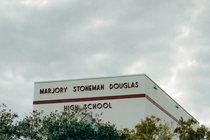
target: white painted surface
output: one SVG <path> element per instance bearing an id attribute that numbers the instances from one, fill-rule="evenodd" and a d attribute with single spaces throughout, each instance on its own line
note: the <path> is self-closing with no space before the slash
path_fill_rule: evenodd
<path id="1" fill-rule="evenodd" d="M 60 99 L 77 98 L 92 97 L 107 96 L 120 95 L 135 94 L 145 93 L 144 84 L 144 76 L 142 75 L 138 75 L 140 76 L 123 77 L 103 78 L 84 79 L 82 80 L 72 80 L 49 82 L 35 82 L 34 93 L 34 101 L 45 100 Z M 85 91 L 73 92 L 73 88 L 74 86 L 91 85 L 102 85 L 100 84 L 104 84 L 104 90 L 92 91 Z M 126 88 L 120 89 L 114 89 L 110 90 L 109 87 L 110 84 L 119 83 L 131 83 L 133 82 L 138 82 L 139 87 L 137 88 L 130 88 L 124 89 Z M 67 87 L 67 92 L 65 93 L 51 94 L 39 94 L 40 90 L 40 89 L 51 88 L 55 88 L 57 87 Z"/>
<path id="2" fill-rule="evenodd" d="M 181 116 L 186 120 L 192 116 L 187 112 L 170 97 L 157 85 L 150 79 L 144 74 L 139 75 L 123 76 L 115 77 L 95 78 L 87 79 L 69 80 L 59 81 L 39 82 L 35 82 L 34 93 L 34 101 L 52 100 L 63 99 L 71 99 L 82 98 L 97 97 L 122 95 L 143 94 L 147 95 L 160 106 L 168 112 L 178 120 Z M 103 112 L 103 116 L 101 118 L 105 122 L 109 121 L 115 124 L 119 128 L 125 127 L 133 129 L 136 124 L 140 123 L 141 119 L 143 119 L 148 116 L 154 115 L 163 119 L 167 121 L 174 121 L 172 118 L 146 98 L 131 98 L 127 99 L 119 99 L 109 100 L 91 101 L 81 102 L 59 103 L 33 105 L 33 110 L 44 110 L 46 114 L 54 110 L 63 111 L 65 105 L 77 105 L 101 103 L 110 103 L 113 108 L 101 109 L 92 109 L 91 111 L 94 113 L 99 113 Z M 104 86 L 104 90 L 88 91 L 80 91 L 74 92 L 74 86 L 91 85 L 101 85 L 102 83 Z M 40 94 L 40 89 L 51 88 L 55 88 L 58 87 L 67 87 L 67 91 L 62 93 L 46 94 Z M 110 84 L 119 83 L 133 83 L 138 82 L 138 87 L 131 88 L 113 89 L 109 88 Z M 154 89 L 154 86 L 157 86 L 157 90 Z M 176 105 L 180 106 L 177 110 Z"/>

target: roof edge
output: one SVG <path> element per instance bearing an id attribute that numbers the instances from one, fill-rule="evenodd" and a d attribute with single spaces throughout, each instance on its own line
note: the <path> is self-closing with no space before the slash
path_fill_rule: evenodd
<path id="1" fill-rule="evenodd" d="M 126 75 L 116 76 L 102 77 L 96 77 L 88 78 L 76 79 L 62 80 L 48 81 L 40 81 L 34 82 L 34 84 L 45 83 L 61 82 L 72 81 L 86 80 L 95 79 L 103 79 L 112 78 L 125 77 L 140 76 L 144 76 L 142 75 L 149 77 L 144 73 L 140 74 Z"/>

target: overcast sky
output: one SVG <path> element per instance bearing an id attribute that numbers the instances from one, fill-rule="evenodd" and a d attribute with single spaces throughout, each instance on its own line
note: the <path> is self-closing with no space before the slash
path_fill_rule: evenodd
<path id="1" fill-rule="evenodd" d="M 204 0 L 178 0 L 174 1 L 162 0 L 105 0 L 58 0 L 4 0 L 0 2 L 0 103 L 4 103 L 15 112 L 23 116 L 32 110 L 34 86 L 34 81 L 45 81 L 96 77 L 115 76 L 145 73 L 173 98 L 201 123 L 210 126 L 210 60 L 210 1 Z"/>

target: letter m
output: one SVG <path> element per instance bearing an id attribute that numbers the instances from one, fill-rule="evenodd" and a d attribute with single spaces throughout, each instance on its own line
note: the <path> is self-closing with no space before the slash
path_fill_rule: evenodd
<path id="1" fill-rule="evenodd" d="M 44 89 L 40 89 L 40 94 L 43 94 L 44 93 Z"/>

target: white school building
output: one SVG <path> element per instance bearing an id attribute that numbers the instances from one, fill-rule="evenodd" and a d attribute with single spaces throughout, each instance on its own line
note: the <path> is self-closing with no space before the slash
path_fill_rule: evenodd
<path id="1" fill-rule="evenodd" d="M 95 113 L 99 113 L 103 112 L 103 114 L 100 118 L 105 122 L 109 122 L 116 125 L 118 129 L 125 128 L 133 129 L 136 124 L 140 123 L 141 119 L 143 119 L 152 115 L 161 118 L 166 121 L 170 122 L 172 121 L 176 123 L 182 116 L 186 120 L 193 117 L 182 107 L 165 92 L 154 82 L 145 74 L 140 74 L 136 75 L 121 76 L 111 77 L 94 78 L 82 79 L 64 80 L 58 81 L 54 81 L 34 82 L 34 92 L 33 109 L 39 111 L 44 110 L 45 114 L 56 110 L 61 111 L 68 110 L 72 110 L 79 106 L 83 106 L 86 105 L 87 109 Z"/>

